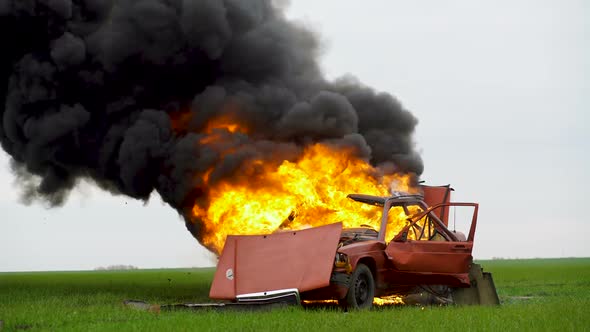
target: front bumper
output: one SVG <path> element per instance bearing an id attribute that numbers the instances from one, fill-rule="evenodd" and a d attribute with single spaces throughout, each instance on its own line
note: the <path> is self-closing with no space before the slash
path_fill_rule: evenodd
<path id="1" fill-rule="evenodd" d="M 350 279 L 351 275 L 347 273 L 343 272 L 333 272 L 330 278 L 330 284 L 333 285 L 343 286 L 347 288 L 348 290 L 350 283 Z"/>

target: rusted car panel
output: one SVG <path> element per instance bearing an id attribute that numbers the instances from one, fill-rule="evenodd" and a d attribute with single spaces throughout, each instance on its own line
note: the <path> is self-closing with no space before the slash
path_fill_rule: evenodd
<path id="1" fill-rule="evenodd" d="M 439 204 L 445 204 L 450 202 L 451 192 L 453 189 L 448 185 L 443 186 L 422 186 L 424 201 L 428 206 L 433 206 Z M 445 225 L 448 226 L 449 209 L 446 206 L 434 212 Z"/>
<path id="2" fill-rule="evenodd" d="M 235 300 L 237 295 L 235 284 L 235 271 L 236 263 L 235 265 L 236 240 L 241 236 L 228 236 L 225 243 L 223 251 L 219 259 L 211 288 L 209 294 L 210 298 L 214 299 Z"/>
<path id="3" fill-rule="evenodd" d="M 336 252 L 342 229 L 342 224 L 339 223 L 305 230 L 284 232 L 267 235 L 245 236 L 229 236 L 220 259 L 210 292 L 210 297 L 214 299 L 236 299 L 239 295 L 259 293 L 284 289 L 296 289 L 300 292 L 321 288 L 329 285 Z"/>
<path id="4" fill-rule="evenodd" d="M 405 242 L 391 242 L 387 247 L 385 251 L 387 255 L 397 270 L 430 273 L 461 274 L 467 274 L 472 260 L 471 254 L 473 243 L 467 242 L 418 241 L 409 241 Z"/>

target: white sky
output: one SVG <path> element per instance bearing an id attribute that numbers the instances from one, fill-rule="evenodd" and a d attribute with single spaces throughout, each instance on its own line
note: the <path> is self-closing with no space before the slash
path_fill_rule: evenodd
<path id="1" fill-rule="evenodd" d="M 590 195 L 590 155 L 589 112 L 590 101 L 590 3 L 582 0 L 521 1 L 405 1 L 369 0 L 360 1 L 296 0 L 290 5 L 289 16 L 301 20 L 319 32 L 325 45 L 321 64 L 331 79 L 350 72 L 368 85 L 396 95 L 420 120 L 416 140 L 427 167 L 422 178 L 432 184 L 453 184 L 456 200 L 481 202 L 474 254 L 475 258 L 590 256 L 590 228 L 585 212 Z M 9 170 L 7 154 L 0 152 L 0 220 L 0 271 L 92 269 L 99 266 L 129 264 L 144 268 L 214 265 L 215 259 L 190 236 L 176 212 L 155 197 L 146 205 L 122 196 L 113 197 L 86 184 L 79 188 L 63 208 L 47 209 L 37 204 L 27 207 L 18 203 L 18 193 Z"/>

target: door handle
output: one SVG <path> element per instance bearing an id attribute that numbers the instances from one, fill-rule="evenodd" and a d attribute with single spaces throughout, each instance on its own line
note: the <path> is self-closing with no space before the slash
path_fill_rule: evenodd
<path id="1" fill-rule="evenodd" d="M 452 250 L 459 251 L 463 251 L 468 250 L 467 246 L 463 245 L 454 245 L 452 248 Z"/>

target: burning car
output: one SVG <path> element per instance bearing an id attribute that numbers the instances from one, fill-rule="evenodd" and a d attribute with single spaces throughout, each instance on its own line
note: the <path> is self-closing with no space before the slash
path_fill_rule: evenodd
<path id="1" fill-rule="evenodd" d="M 451 187 L 447 186 L 439 187 L 422 186 L 422 194 L 395 193 L 388 197 L 357 194 L 352 194 L 347 197 L 358 203 L 360 208 L 374 208 L 382 210 L 379 230 L 365 224 L 360 227 L 342 229 L 342 222 L 301 230 L 288 230 L 265 235 L 248 235 L 228 236 L 222 253 L 210 292 L 210 298 L 246 302 L 264 302 L 292 298 L 305 301 L 332 300 L 348 308 L 370 308 L 376 299 L 391 296 L 413 302 L 472 304 L 499 304 L 491 274 L 483 272 L 480 266 L 473 263 L 472 252 L 477 222 L 478 204 L 450 202 Z M 470 207 L 472 211 L 471 224 L 467 235 L 449 230 L 448 217 L 450 207 Z M 402 214 L 405 220 L 403 224 L 392 222 L 399 219 Z"/>

